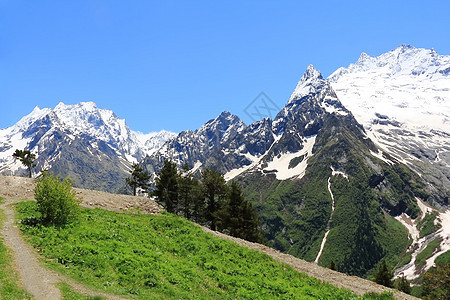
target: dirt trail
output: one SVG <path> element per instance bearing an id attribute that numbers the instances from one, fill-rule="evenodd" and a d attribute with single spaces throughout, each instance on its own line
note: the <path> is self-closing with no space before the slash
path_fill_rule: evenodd
<path id="1" fill-rule="evenodd" d="M 19 230 L 15 224 L 14 211 L 10 206 L 11 201 L 6 200 L 0 207 L 5 212 L 5 218 L 3 226 L 0 232 L 4 239 L 5 245 L 10 249 L 12 249 L 15 265 L 19 273 L 24 288 L 37 299 L 61 299 L 60 291 L 55 285 L 60 281 L 57 274 L 42 267 L 39 263 L 33 249 L 22 240 Z"/>
<path id="2" fill-rule="evenodd" d="M 263 245 L 236 238 L 202 227 L 205 232 L 212 234 L 220 238 L 235 242 L 240 245 L 248 248 L 257 250 L 268 255 L 277 260 L 290 266 L 296 270 L 341 288 L 346 288 L 351 290 L 358 295 L 363 295 L 368 292 L 372 292 L 381 293 L 385 291 L 389 291 L 393 292 L 396 299 L 420 299 L 401 292 L 397 290 L 391 289 L 377 284 L 371 281 L 360 278 L 361 277 L 351 276 L 328 269 L 292 256 L 287 254 L 282 253 L 276 250 Z"/>
<path id="3" fill-rule="evenodd" d="M 81 206 L 89 208 L 95 208 L 97 207 L 109 210 L 117 211 L 138 210 L 152 214 L 160 212 L 163 208 L 154 201 L 145 197 L 136 197 L 128 195 L 112 194 L 106 192 L 74 188 L 78 197 L 82 198 Z M 0 176 L 0 196 L 6 198 L 21 200 L 27 199 L 32 201 L 34 198 L 34 193 L 35 181 L 29 178 L 9 176 Z"/>
<path id="4" fill-rule="evenodd" d="M 61 294 L 57 284 L 63 282 L 69 284 L 75 292 L 88 296 L 101 296 L 107 299 L 115 299 L 120 300 L 125 298 L 101 292 L 91 290 L 78 283 L 42 266 L 39 262 L 39 257 L 31 246 L 24 241 L 17 226 L 15 224 L 15 211 L 10 205 L 19 201 L 16 200 L 6 199 L 0 206 L 6 216 L 3 225 L 0 231 L 0 235 L 3 236 L 6 247 L 12 250 L 15 267 L 18 271 L 21 282 L 26 291 L 33 295 L 35 299 L 39 300 L 41 299 L 46 300 L 61 299 Z"/>
<path id="5" fill-rule="evenodd" d="M 4 211 L 5 217 L 0 233 L 4 240 L 5 246 L 12 250 L 14 263 L 15 267 L 18 271 L 22 286 L 37 300 L 43 299 L 48 300 L 61 299 L 61 293 L 56 284 L 64 282 L 70 285 L 75 292 L 88 296 L 101 296 L 107 299 L 117 300 L 126 299 L 115 295 L 92 290 L 62 275 L 43 267 L 39 262 L 39 256 L 31 246 L 23 240 L 20 231 L 15 223 L 15 212 L 12 204 L 26 199 L 33 200 L 34 181 L 27 178 L 0 176 L 0 197 L 6 198 L 0 206 L 0 208 Z M 145 211 L 149 213 L 159 212 L 160 208 L 153 200 L 141 201 L 125 196 L 126 200 L 114 202 L 114 200 L 124 198 L 117 195 L 113 195 L 95 191 L 91 192 L 77 189 L 77 194 L 81 195 L 84 200 L 82 205 L 88 207 L 103 207 L 112 210 L 125 210 L 133 208 L 137 208 Z"/>

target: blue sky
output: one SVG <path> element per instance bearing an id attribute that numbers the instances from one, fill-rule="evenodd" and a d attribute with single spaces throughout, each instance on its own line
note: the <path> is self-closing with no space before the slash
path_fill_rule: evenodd
<path id="1" fill-rule="evenodd" d="M 375 56 L 393 49 L 402 44 L 409 44 L 422 48 L 434 48 L 439 54 L 450 55 L 450 17 L 450 1 L 193 1 L 40 1 L 0 0 L 0 128 L 11 126 L 35 107 L 55 107 L 60 101 L 72 105 L 82 101 L 93 101 L 101 108 L 111 109 L 121 118 L 125 118 L 131 129 L 146 132 L 164 129 L 178 132 L 187 129 L 195 129 L 224 110 L 240 116 L 247 124 L 252 121 L 243 110 L 263 91 L 279 107 L 283 107 L 307 66 L 312 63 L 326 77 L 339 67 L 355 62 L 362 52 Z"/>

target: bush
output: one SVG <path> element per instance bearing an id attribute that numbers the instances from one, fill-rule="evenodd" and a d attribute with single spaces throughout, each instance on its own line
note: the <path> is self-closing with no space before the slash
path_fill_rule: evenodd
<path id="1" fill-rule="evenodd" d="M 72 189 L 71 179 L 67 178 L 61 181 L 59 176 L 55 177 L 50 174 L 44 174 L 41 178 L 37 179 L 37 184 L 34 191 L 36 200 L 38 205 L 38 210 L 41 214 L 41 221 L 43 224 L 50 225 L 63 226 L 76 221 L 79 215 L 79 206 L 80 200 L 76 198 L 76 193 Z"/>

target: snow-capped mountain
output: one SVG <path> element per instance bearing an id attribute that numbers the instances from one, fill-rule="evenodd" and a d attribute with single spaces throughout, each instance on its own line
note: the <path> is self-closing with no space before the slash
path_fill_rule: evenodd
<path id="1" fill-rule="evenodd" d="M 364 53 L 360 57 L 358 61 L 347 68 L 341 68 L 332 73 L 328 78 L 342 103 L 353 113 L 358 121 L 363 124 L 369 136 L 384 150 L 411 167 L 436 188 L 441 196 L 441 204 L 448 205 L 450 196 L 450 55 L 445 56 L 437 54 L 434 50 L 421 49 L 404 45 L 377 57 L 372 57 Z"/>
<path id="2" fill-rule="evenodd" d="M 256 171 L 275 174 L 278 179 L 301 178 L 306 168 L 307 157 L 311 156 L 316 134 L 323 125 L 325 116 L 329 114 L 336 114 L 349 120 L 350 124 L 358 125 L 349 111 L 342 106 L 328 81 L 323 78 L 320 72 L 310 65 L 298 83 L 287 104 L 273 120 L 266 118 L 247 126 L 236 116 L 225 111 L 216 118 L 205 123 L 202 127 L 195 131 L 184 131 L 147 158 L 144 163 L 151 172 L 156 172 L 166 158 L 174 161 L 180 166 L 186 163 L 192 168 L 199 169 L 212 167 L 225 174 L 225 178 L 229 180 L 247 171 Z M 289 167 L 290 160 L 296 158 L 303 157 L 303 162 L 298 164 L 294 167 Z"/>
<path id="3" fill-rule="evenodd" d="M 116 172 L 125 173 L 130 163 L 142 160 L 147 155 L 153 151 L 176 134 L 165 131 L 147 134 L 137 133 L 130 130 L 125 121 L 117 117 L 112 111 L 105 109 L 99 109 L 94 102 L 83 102 L 75 105 L 67 105 L 60 103 L 53 109 L 36 107 L 30 114 L 24 117 L 14 125 L 8 128 L 0 130 L 0 173 L 7 174 L 14 174 L 24 167 L 19 162 L 13 159 L 12 155 L 15 149 L 27 149 L 36 154 L 37 169 L 47 169 L 59 172 L 63 175 L 71 175 L 78 186 L 82 182 L 87 183 L 88 188 L 93 186 L 86 180 L 82 179 L 85 174 L 89 178 L 89 171 L 81 170 L 82 166 L 93 165 L 103 166 L 110 165 L 107 169 L 117 175 Z M 80 147 L 80 153 L 86 154 L 83 159 L 73 151 L 76 146 Z M 103 187 L 110 187 L 116 184 L 108 181 Z M 71 153 L 72 157 L 64 160 L 63 156 Z M 93 168 L 94 173 L 103 171 Z"/>
<path id="4" fill-rule="evenodd" d="M 141 145 L 141 149 L 147 154 L 145 155 L 150 155 L 156 151 L 163 146 L 165 142 L 173 138 L 177 135 L 176 133 L 164 130 L 157 132 L 152 132 L 145 134 L 138 131 L 134 133 Z"/>
<path id="5" fill-rule="evenodd" d="M 416 234 L 427 211 L 424 207 L 430 203 L 439 208 L 448 205 L 450 187 L 449 72 L 449 57 L 437 55 L 434 51 L 402 46 L 376 58 L 363 53 L 357 63 L 338 70 L 326 79 L 310 64 L 286 104 L 273 120 L 266 118 L 246 126 L 238 117 L 226 111 L 194 131 L 189 130 L 176 134 L 164 132 L 148 135 L 133 132 L 110 111 L 98 109 L 93 103 L 81 103 L 75 106 L 59 105 L 54 109 L 36 109 L 13 126 L 0 131 L 0 172 L 16 171 L 20 164 L 12 160 L 13 150 L 27 148 L 38 155 L 38 168 L 48 168 L 65 176 L 70 175 L 79 186 L 111 190 L 125 180 L 130 162 L 143 159 L 143 166 L 153 174 L 159 171 L 165 159 L 171 159 L 180 167 L 186 163 L 195 174 L 205 168 L 213 168 L 225 175 L 226 180 L 236 179 L 242 186 L 244 196 L 253 202 L 261 217 L 263 229 L 270 246 L 325 266 L 335 263 L 340 271 L 362 276 L 373 270 L 382 258 L 394 261 L 408 254 L 410 244 L 406 232 L 393 225 L 395 218 L 408 225 L 416 224 L 411 233 L 413 243 L 419 242 L 421 247 L 411 246 L 413 258 L 427 246 Z M 433 235 L 439 238 L 441 252 L 449 248 L 450 242 L 445 238 L 449 224 Z M 425 270 L 412 260 L 406 268 L 415 276 Z M 442 224 L 448 221 L 447 212 L 438 218 Z"/>
<path id="6" fill-rule="evenodd" d="M 236 116 L 224 110 L 217 118 L 209 120 L 201 127 L 194 131 L 188 130 L 182 132 L 164 144 L 161 148 L 145 159 L 144 163 L 147 167 L 149 171 L 153 173 L 157 172 L 162 165 L 165 159 L 170 159 L 175 162 L 180 166 L 185 163 L 192 167 L 197 169 L 202 165 L 208 165 L 208 161 L 211 161 L 213 154 L 221 149 L 222 145 L 229 142 L 240 132 L 247 126 Z"/>
<path id="7" fill-rule="evenodd" d="M 339 265 L 340 270 L 351 274 L 362 275 L 375 266 L 390 250 L 385 234 L 394 234 L 388 226 L 385 212 L 394 216 L 404 213 L 415 216 L 419 212 L 414 196 L 427 194 L 425 183 L 417 176 L 391 156 L 380 149 L 374 144 L 349 110 L 342 105 L 329 80 L 325 79 L 313 66 L 309 66 L 300 80 L 286 105 L 273 120 L 267 118 L 246 126 L 237 117 L 225 112 L 206 123 L 199 130 L 182 132 L 146 159 L 143 164 L 150 172 L 157 172 L 165 159 L 170 159 L 180 166 L 187 163 L 193 172 L 206 168 L 213 168 L 225 175 L 226 180 L 236 179 L 242 186 L 245 197 L 252 201 L 260 213 L 266 237 L 272 247 L 326 266 L 333 260 Z M 336 253 L 347 253 L 338 257 Z"/>

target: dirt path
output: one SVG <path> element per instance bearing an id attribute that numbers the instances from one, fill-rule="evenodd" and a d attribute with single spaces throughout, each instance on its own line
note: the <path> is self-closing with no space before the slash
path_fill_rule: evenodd
<path id="1" fill-rule="evenodd" d="M 31 246 L 24 241 L 18 228 L 15 223 L 15 212 L 11 205 L 18 202 L 17 200 L 6 199 L 0 206 L 6 216 L 2 227 L 0 231 L 0 235 L 4 237 L 5 246 L 12 250 L 15 267 L 18 271 L 21 282 L 26 291 L 33 295 L 35 299 L 39 300 L 41 299 L 46 300 L 61 299 L 61 294 L 57 284 L 63 282 L 69 284 L 75 292 L 88 296 L 101 296 L 107 299 L 119 300 L 126 299 L 118 296 L 92 290 L 66 277 L 44 267 L 39 262 L 39 257 Z"/>
<path id="2" fill-rule="evenodd" d="M 154 201 L 145 197 L 136 197 L 128 195 L 112 194 L 106 192 L 90 190 L 87 190 L 75 188 L 78 197 L 82 198 L 81 206 L 89 208 L 95 208 L 97 207 L 109 210 L 118 211 L 127 211 L 139 210 L 149 214 L 159 213 L 163 208 Z M 9 199 L 21 200 L 25 199 L 32 200 L 34 199 L 34 193 L 35 181 L 32 179 L 22 177 L 6 176 L 0 176 L 0 196 Z"/>
<path id="3" fill-rule="evenodd" d="M 15 224 L 14 210 L 10 206 L 11 201 L 5 201 L 0 207 L 5 212 L 5 220 L 0 232 L 4 239 L 5 246 L 12 250 L 13 253 L 14 263 L 17 269 L 24 288 L 37 299 L 61 299 L 61 294 L 56 285 L 60 280 L 57 274 L 42 267 L 39 263 L 33 249 L 23 241 L 19 230 Z"/>
<path id="4" fill-rule="evenodd" d="M 316 264 L 305 261 L 260 244 L 250 242 L 237 238 L 236 238 L 202 227 L 205 232 L 212 234 L 220 238 L 232 241 L 242 246 L 262 252 L 283 263 L 287 264 L 296 270 L 341 288 L 346 288 L 351 290 L 358 295 L 363 295 L 368 292 L 372 292 L 381 293 L 385 291 L 389 291 L 393 292 L 396 299 L 419 299 L 396 290 L 392 289 L 377 284 L 371 281 L 354 276 L 350 276 L 325 268 L 321 267 Z"/>

